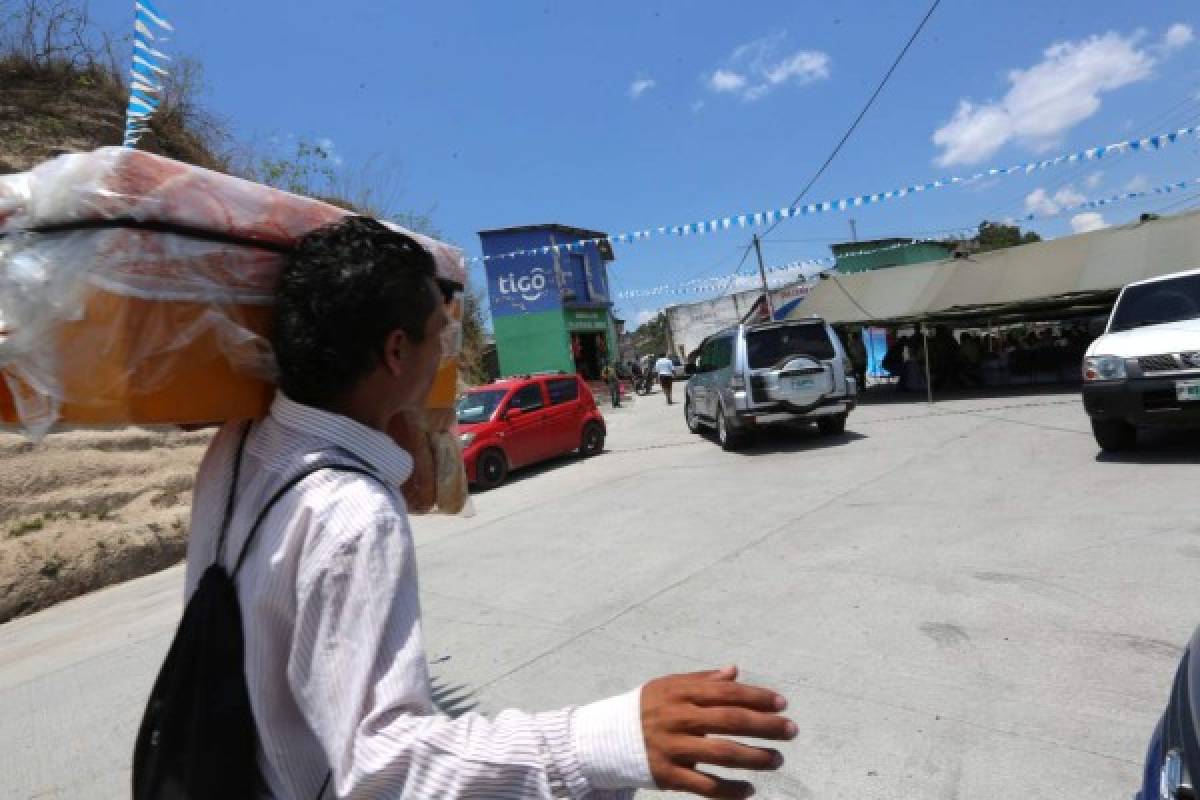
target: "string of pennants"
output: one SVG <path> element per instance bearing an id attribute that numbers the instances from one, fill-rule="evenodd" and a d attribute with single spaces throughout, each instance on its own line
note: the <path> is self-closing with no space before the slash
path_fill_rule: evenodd
<path id="1" fill-rule="evenodd" d="M 716 291 L 725 291 L 742 286 L 759 286 L 762 278 L 756 273 L 740 273 L 697 279 L 676 285 L 664 285 L 645 289 L 629 290 L 617 294 L 619 300 L 663 295 L 704 294 Z M 1144 190 L 1119 193 L 1060 208 L 1052 213 L 1029 213 L 1009 219 L 1022 222 L 1055 217 L 1065 214 L 1098 209 L 1117 203 L 1140 199 L 1155 195 L 1163 195 L 1200 185 L 1200 177 L 1166 184 Z M 769 288 L 773 281 L 786 282 L 793 279 L 797 271 L 806 274 L 830 270 L 836 266 L 837 259 L 833 256 L 796 261 L 766 268 Z M 953 232 L 946 236 L 932 239 L 913 239 L 878 248 L 842 253 L 841 258 L 874 254 L 915 244 L 954 241 L 976 235 L 978 229 L 971 228 Z"/>
<path id="2" fill-rule="evenodd" d="M 1189 126 L 1175 131 L 1091 148 L 1046 159 L 999 168 L 990 168 L 966 177 L 955 176 L 912 185 L 903 188 L 839 199 L 723 217 L 689 224 L 659 227 L 491 255 L 477 256 L 468 259 L 472 264 L 526 256 L 565 252 L 581 252 L 602 242 L 613 244 L 635 243 L 659 236 L 681 236 L 700 235 L 737 228 L 756 227 L 773 224 L 783 219 L 851 209 L 900 199 L 922 193 L 990 178 L 1021 174 L 1028 174 L 1066 164 L 1097 160 L 1110 156 L 1136 152 L 1155 152 L 1184 138 L 1200 134 L 1200 126 Z"/>
<path id="3" fill-rule="evenodd" d="M 677 285 L 664 285 L 650 288 L 624 291 L 617 294 L 617 299 L 625 299 L 663 295 L 694 294 L 703 294 L 715 291 L 725 291 L 742 286 L 761 286 L 761 276 L 756 272 L 736 272 L 724 276 L 696 279 Z M 820 272 L 828 271 L 836 266 L 837 258 L 830 256 L 811 259 L 800 260 L 765 268 L 768 286 L 790 282 L 797 279 L 797 273 L 802 277 L 810 277 Z M 915 244 L 958 241 L 961 237 L 977 233 L 977 228 L 959 230 L 941 238 L 910 239 L 882 247 L 842 253 L 841 258 L 874 254 L 911 246 Z"/>
<path id="4" fill-rule="evenodd" d="M 1115 194 L 1111 196 L 1083 202 L 1073 206 L 1064 207 L 1052 214 L 1042 214 L 1030 213 L 1013 219 L 1016 221 L 1027 221 L 1045 217 L 1050 217 L 1078 211 L 1092 210 L 1116 203 L 1143 198 L 1153 195 L 1167 194 L 1200 184 L 1200 178 L 1192 178 L 1140 191 L 1135 191 Z"/>
<path id="5" fill-rule="evenodd" d="M 134 147 L 142 135 L 147 132 L 149 119 L 160 106 L 164 88 L 162 80 L 168 73 L 162 64 L 172 59 L 158 49 L 167 40 L 162 32 L 174 31 L 173 26 L 154 6 L 149 0 L 136 0 L 135 5 L 134 49 L 130 77 L 130 92 L 123 143 L 125 147 Z"/>

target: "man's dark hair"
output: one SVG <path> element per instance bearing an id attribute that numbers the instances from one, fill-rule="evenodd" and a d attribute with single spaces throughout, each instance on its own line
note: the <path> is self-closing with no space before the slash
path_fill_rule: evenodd
<path id="1" fill-rule="evenodd" d="M 436 273 L 433 256 L 413 239 L 367 217 L 350 217 L 306 235 L 288 257 L 277 292 L 272 342 L 279 370 L 279 387 L 294 401 L 326 409 L 378 365 L 387 335 L 399 328 L 415 343 L 424 340 L 426 322 L 438 306 L 439 298 L 431 283 Z"/>

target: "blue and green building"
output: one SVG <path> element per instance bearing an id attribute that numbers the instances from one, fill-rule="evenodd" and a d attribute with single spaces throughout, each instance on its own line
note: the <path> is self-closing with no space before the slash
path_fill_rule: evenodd
<path id="1" fill-rule="evenodd" d="M 617 361 L 619 350 L 607 266 L 614 258 L 611 246 L 602 232 L 553 223 L 479 231 L 485 262 L 488 294 L 501 376 L 509 376 L 544 371 L 577 372 L 590 379 L 597 378 L 605 361 Z"/>

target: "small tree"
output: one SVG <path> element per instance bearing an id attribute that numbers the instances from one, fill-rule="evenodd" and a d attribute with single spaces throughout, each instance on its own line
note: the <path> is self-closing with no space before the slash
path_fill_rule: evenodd
<path id="1" fill-rule="evenodd" d="M 6 59 L 18 61 L 29 67 L 44 70 L 53 66 L 76 70 L 92 66 L 95 48 L 88 40 L 91 26 L 87 3 L 82 0 L 0 0 L 0 46 Z"/>
<path id="2" fill-rule="evenodd" d="M 977 237 L 980 252 L 994 250 L 1042 241 L 1041 236 L 1035 232 L 1028 231 L 1023 234 L 1018 226 L 984 220 L 979 226 Z"/>
<path id="3" fill-rule="evenodd" d="M 484 353 L 486 349 L 486 331 L 484 325 L 482 298 L 479 293 L 469 286 L 464 296 L 464 304 L 462 352 L 462 378 L 469 384 L 474 385 L 485 382 L 488 378 L 484 362 Z"/>
<path id="4" fill-rule="evenodd" d="M 435 238 L 443 238 L 428 212 L 417 212 L 398 209 L 399 183 L 396 170 L 380 165 L 373 158 L 360 170 L 342 168 L 330 146 L 300 138 L 289 152 L 278 152 L 256 157 L 246 170 L 252 179 L 294 193 L 312 197 L 355 213 L 391 221 L 411 231 Z M 481 296 L 469 286 L 464 295 L 463 333 L 461 358 L 463 379 L 472 385 L 486 380 L 483 357 L 486 346 L 486 334 Z"/>
<path id="5" fill-rule="evenodd" d="M 667 316 L 665 312 L 660 311 L 652 318 L 635 329 L 632 335 L 635 352 L 639 355 L 652 354 L 660 354 L 668 352 L 668 327 Z"/>

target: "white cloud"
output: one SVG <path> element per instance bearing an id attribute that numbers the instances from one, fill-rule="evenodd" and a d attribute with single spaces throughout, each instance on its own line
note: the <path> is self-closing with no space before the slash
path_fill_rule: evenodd
<path id="1" fill-rule="evenodd" d="M 1043 188 L 1039 187 L 1025 197 L 1025 208 L 1026 212 L 1045 216 L 1057 214 L 1064 208 L 1070 207 L 1084 202 L 1087 199 L 1070 185 L 1058 189 L 1052 196 Z"/>
<path id="2" fill-rule="evenodd" d="M 829 79 L 831 60 L 827 53 L 811 50 L 785 51 L 786 31 L 781 31 L 737 47 L 724 64 L 708 75 L 705 82 L 709 89 L 718 93 L 733 93 L 748 101 L 760 99 L 779 87 L 790 84 L 800 86 Z"/>
<path id="3" fill-rule="evenodd" d="M 637 312 L 634 319 L 635 327 L 639 327 L 655 319 L 661 311 L 659 309 L 649 310 L 644 309 Z"/>
<path id="4" fill-rule="evenodd" d="M 1181 48 L 1191 43 L 1194 39 L 1194 33 L 1192 27 L 1184 23 L 1175 23 L 1167 31 L 1163 40 L 1163 44 L 1168 50 Z"/>
<path id="5" fill-rule="evenodd" d="M 711 76 L 709 80 L 709 87 L 716 92 L 737 92 L 743 89 L 747 82 L 745 76 L 729 70 L 722 69 L 718 69 Z"/>
<path id="6" fill-rule="evenodd" d="M 768 81 L 772 86 L 792 80 L 802 85 L 830 78 L 830 57 L 826 53 L 818 51 L 799 51 L 777 63 L 768 69 L 766 75 Z"/>
<path id="7" fill-rule="evenodd" d="M 1056 213 L 1058 208 L 1046 193 L 1045 189 L 1039 187 L 1026 196 L 1024 204 L 1027 213 L 1041 214 L 1043 215 Z"/>
<path id="8" fill-rule="evenodd" d="M 1069 185 L 1062 188 L 1055 193 L 1055 199 L 1061 206 L 1068 207 L 1083 203 L 1087 198 L 1082 194 L 1075 190 L 1073 186 Z"/>
<path id="9" fill-rule="evenodd" d="M 1057 42 L 1045 50 L 1041 61 L 1027 69 L 1014 69 L 1008 73 L 1010 88 L 1001 100 L 982 103 L 961 99 L 953 117 L 933 134 L 933 142 L 942 150 L 934 161 L 941 166 L 977 163 L 991 156 L 1007 143 L 1015 141 L 1038 151 L 1056 146 L 1066 131 L 1099 111 L 1102 94 L 1151 77 L 1156 60 L 1147 48 L 1140 46 L 1142 33 L 1123 36 L 1112 32 L 1075 42 Z"/>
<path id="10" fill-rule="evenodd" d="M 1084 233 L 1102 229 L 1108 226 L 1101 213 L 1095 212 L 1086 212 L 1076 215 L 1071 218 L 1071 225 L 1073 233 Z"/>
<path id="11" fill-rule="evenodd" d="M 635 100 L 639 98 L 646 92 L 654 88 L 657 84 L 655 80 L 647 78 L 640 78 L 633 81 L 630 85 L 628 91 L 629 96 Z"/>
<path id="12" fill-rule="evenodd" d="M 1151 183 L 1147 176 L 1143 174 L 1137 174 L 1125 186 L 1125 192 L 1142 192 L 1151 188 Z"/>
<path id="13" fill-rule="evenodd" d="M 342 166 L 344 162 L 343 158 L 337 151 L 335 142 L 330 137 L 323 137 L 316 140 L 315 144 L 320 154 L 326 158 L 336 166 Z"/>
<path id="14" fill-rule="evenodd" d="M 1084 181 L 1085 187 L 1089 189 L 1094 189 L 1098 188 L 1102 181 L 1103 177 L 1103 171 L 1098 170 L 1089 174 Z"/>

